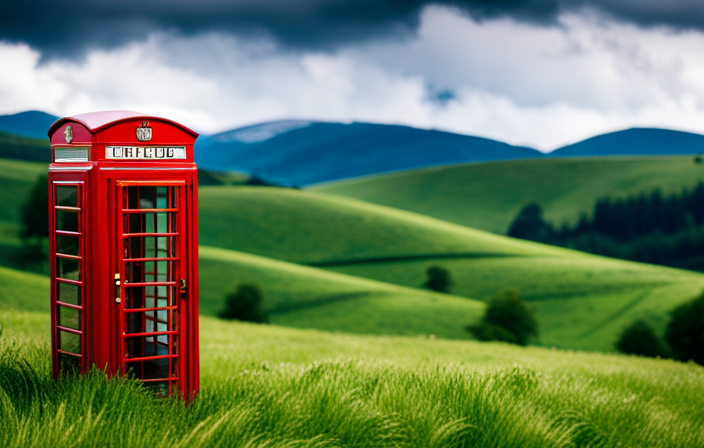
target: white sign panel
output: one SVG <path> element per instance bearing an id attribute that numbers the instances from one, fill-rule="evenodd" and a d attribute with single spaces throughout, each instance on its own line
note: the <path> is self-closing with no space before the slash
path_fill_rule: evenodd
<path id="1" fill-rule="evenodd" d="M 146 160 L 175 159 L 186 159 L 186 149 L 184 146 L 172 147 L 146 147 L 124 146 L 106 146 L 106 159 L 142 159 Z"/>

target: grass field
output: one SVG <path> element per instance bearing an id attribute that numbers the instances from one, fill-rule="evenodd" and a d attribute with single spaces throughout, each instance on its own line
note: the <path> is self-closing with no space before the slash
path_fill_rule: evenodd
<path id="1" fill-rule="evenodd" d="M 470 337 L 463 327 L 479 318 L 485 301 L 502 289 L 515 288 L 531 303 L 540 318 L 541 335 L 535 344 L 589 350 L 610 351 L 623 328 L 637 318 L 644 318 L 662 332 L 670 309 L 704 289 L 704 276 L 690 272 L 602 258 L 571 251 L 502 237 L 413 213 L 316 192 L 262 187 L 211 186 L 200 189 L 201 257 L 201 312 L 212 317 L 222 308 L 225 295 L 242 282 L 255 282 L 263 289 L 268 310 L 274 323 L 285 326 L 362 334 L 433 335 L 444 338 L 463 339 Z M 16 209 L 36 176 L 46 168 L 40 164 L 4 161 L 7 171 L 0 193 L 6 197 L 7 210 Z M 421 288 L 427 267 L 436 263 L 449 269 L 455 282 L 450 295 L 432 293 Z M 8 213 L 0 223 L 0 231 L 5 225 L 7 248 L 17 244 L 15 215 Z"/>
<path id="2" fill-rule="evenodd" d="M 560 224 L 566 220 L 572 222 L 583 212 L 592 212 L 596 198 L 605 196 L 620 197 L 660 188 L 665 192 L 679 192 L 683 186 L 691 187 L 704 178 L 704 165 L 693 164 L 693 156 L 661 157 L 603 157 L 525 160 L 502 162 L 479 163 L 429 168 L 315 186 L 312 191 L 331 193 L 423 214 L 470 227 L 505 235 L 510 224 L 523 206 L 534 201 L 543 207 L 546 218 Z"/>
<path id="3" fill-rule="evenodd" d="M 317 263 L 389 257 L 423 256 L 453 254 L 491 255 L 498 254 L 525 255 L 567 253 L 561 249 L 503 238 L 487 233 L 416 214 L 345 198 L 297 190 L 266 187 L 203 187 L 199 193 L 200 223 L 200 241 L 203 245 L 230 249 L 298 263 Z"/>
<path id="4" fill-rule="evenodd" d="M 47 302 L 45 286 L 25 274 L 2 269 L 0 279 L 16 276 L 17 291 L 4 282 L 0 301 L 0 433 L 0 446 L 161 446 L 392 447 L 580 447 L 610 446 L 635 447 L 691 447 L 704 445 L 704 397 L 701 393 L 704 369 L 696 365 L 612 355 L 590 354 L 535 348 L 520 348 L 503 344 L 410 337 L 355 336 L 268 326 L 224 322 L 208 317 L 201 317 L 201 395 L 188 409 L 173 401 L 154 399 L 132 381 L 106 381 L 98 374 L 55 382 L 50 377 L 48 342 L 49 316 L 36 305 Z M 10 296 L 32 298 L 29 302 L 6 299 Z"/>
<path id="5" fill-rule="evenodd" d="M 470 338 L 464 326 L 479 319 L 484 309 L 484 304 L 475 300 L 394 285 L 232 251 L 200 246 L 200 305 L 202 314 L 215 315 L 223 306 L 224 296 L 242 282 L 253 282 L 260 286 L 265 296 L 265 305 L 273 323 L 285 326 L 364 334 L 427 335 L 433 334 L 439 337 L 462 339 Z"/>
<path id="6" fill-rule="evenodd" d="M 704 290 L 704 275 L 692 272 L 604 258 L 498 236 L 411 213 L 318 193 L 272 188 L 205 188 L 201 190 L 202 241 L 280 259 L 311 263 L 330 271 L 413 288 L 422 287 L 428 266 L 438 264 L 449 270 L 455 283 L 451 291 L 454 295 L 485 301 L 504 288 L 516 289 L 537 311 L 541 325 L 540 345 L 610 351 L 624 327 L 641 317 L 663 332 L 669 310 Z M 221 258 L 216 265 L 204 251 L 201 262 L 215 277 L 205 282 L 202 292 L 204 302 L 221 303 L 225 291 L 215 278 L 244 278 L 262 285 L 274 308 L 283 300 L 313 302 L 311 307 L 277 318 L 279 323 L 291 326 L 373 333 L 403 334 L 404 320 L 426 312 L 416 300 L 404 299 L 391 301 L 357 295 L 346 286 L 323 286 L 317 270 L 298 268 L 296 286 L 290 286 L 276 274 L 278 264 L 271 262 L 253 264 L 241 254 L 232 256 L 240 261 L 227 267 Z M 426 322 L 423 332 L 452 337 L 467 337 L 461 328 L 468 323 L 467 318 L 446 319 L 429 312 L 427 321 L 436 319 L 437 325 Z M 381 316 L 387 324 L 369 326 L 358 315 Z M 443 302 L 449 316 L 458 313 L 448 302 Z M 216 204 L 234 204 L 224 212 Z M 227 232 L 227 223 L 232 223 L 227 237 L 215 238 Z M 453 330 L 440 330 L 454 324 Z"/>

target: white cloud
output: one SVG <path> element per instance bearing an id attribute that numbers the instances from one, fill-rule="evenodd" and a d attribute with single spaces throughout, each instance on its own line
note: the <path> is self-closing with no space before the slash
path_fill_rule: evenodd
<path id="1" fill-rule="evenodd" d="M 39 54 L 27 46 L 0 42 L 0 114 L 36 109 L 62 115 L 109 109 L 130 109 L 167 116 L 198 130 L 209 133 L 263 121 L 288 118 L 395 123 L 479 135 L 547 150 L 600 133 L 632 126 L 658 126 L 704 133 L 704 38 L 699 32 L 675 33 L 665 29 L 642 29 L 589 16 L 563 16 L 560 27 L 549 28 L 521 25 L 507 20 L 476 23 L 448 9 L 433 7 L 425 10 L 418 35 L 410 41 L 352 46 L 334 53 L 283 52 L 270 41 L 250 41 L 214 33 L 186 38 L 162 33 L 113 51 L 96 51 L 80 62 L 56 60 L 41 64 Z M 428 100 L 428 88 L 453 91 L 455 96 L 444 105 Z"/>

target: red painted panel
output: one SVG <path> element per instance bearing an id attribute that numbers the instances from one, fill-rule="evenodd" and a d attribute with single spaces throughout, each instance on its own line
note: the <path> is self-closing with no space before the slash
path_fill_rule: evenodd
<path id="1" fill-rule="evenodd" d="M 50 136 L 50 141 L 52 145 L 67 146 L 91 144 L 93 136 L 90 131 L 84 126 L 79 123 L 70 121 L 64 123 L 55 130 Z M 73 133 L 73 137 L 71 142 L 67 144 L 64 134 L 65 128 L 70 125 Z"/>

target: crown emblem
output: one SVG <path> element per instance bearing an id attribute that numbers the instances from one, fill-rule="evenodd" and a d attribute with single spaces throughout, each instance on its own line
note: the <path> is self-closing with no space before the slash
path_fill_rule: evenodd
<path id="1" fill-rule="evenodd" d="M 143 121 L 140 126 L 136 130 L 136 134 L 137 140 L 142 141 L 150 141 L 152 138 L 152 128 L 149 127 L 149 121 Z"/>
<path id="2" fill-rule="evenodd" d="M 73 139 L 73 131 L 71 126 L 69 124 L 65 129 L 63 135 L 64 133 L 64 136 L 66 143 L 71 143 Z"/>

